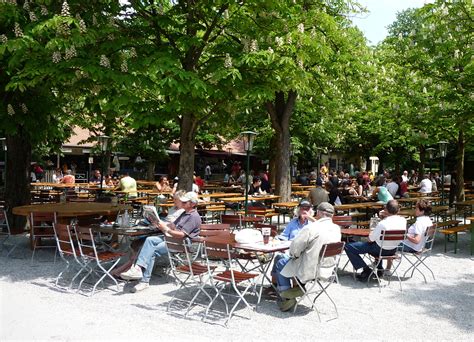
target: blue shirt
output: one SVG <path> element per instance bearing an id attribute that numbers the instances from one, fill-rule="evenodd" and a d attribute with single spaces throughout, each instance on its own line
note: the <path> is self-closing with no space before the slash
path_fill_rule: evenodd
<path id="1" fill-rule="evenodd" d="M 281 240 L 286 240 L 290 241 L 294 239 L 300 230 L 305 227 L 308 223 L 307 219 L 302 225 L 300 222 L 299 218 L 295 218 L 290 221 L 281 234 L 276 237 Z"/>
<path id="2" fill-rule="evenodd" d="M 390 200 L 394 199 L 393 198 L 389 191 L 385 187 L 381 186 L 380 188 L 379 186 L 379 191 L 377 195 L 378 196 L 378 200 L 384 203 L 385 204 Z"/>

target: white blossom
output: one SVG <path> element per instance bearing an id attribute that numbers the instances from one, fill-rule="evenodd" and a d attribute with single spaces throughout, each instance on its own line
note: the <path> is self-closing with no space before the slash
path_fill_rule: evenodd
<path id="1" fill-rule="evenodd" d="M 46 16 L 48 15 L 48 9 L 45 7 L 47 6 L 41 5 L 41 15 Z"/>
<path id="2" fill-rule="evenodd" d="M 274 53 L 274 51 L 270 46 L 268 49 L 269 54 L 270 53 Z"/>
<path id="3" fill-rule="evenodd" d="M 110 68 L 110 61 L 105 55 L 101 55 L 100 60 L 100 66 L 107 68 Z"/>
<path id="4" fill-rule="evenodd" d="M 66 48 L 65 55 L 64 59 L 68 60 L 72 58 L 77 56 L 77 53 L 74 45 L 73 44 L 70 48 Z"/>
<path id="5" fill-rule="evenodd" d="M 304 33 L 304 25 L 305 24 L 301 23 L 299 24 L 298 24 L 297 28 L 300 33 Z"/>
<path id="6" fill-rule="evenodd" d="M 14 27 L 14 33 L 17 38 L 22 37 L 23 35 L 23 33 L 20 26 L 17 22 L 15 22 Z"/>
<path id="7" fill-rule="evenodd" d="M 225 19 L 229 19 L 229 13 L 228 9 L 226 9 L 223 14 L 223 15 Z"/>
<path id="8" fill-rule="evenodd" d="M 36 14 L 32 11 L 29 12 L 29 17 L 32 22 L 38 21 L 37 20 Z"/>
<path id="9" fill-rule="evenodd" d="M 243 52 L 247 53 L 248 51 L 249 53 L 249 43 L 247 39 L 242 39 L 243 48 Z"/>
<path id="10" fill-rule="evenodd" d="M 28 111 L 28 110 L 27 106 L 23 103 L 21 103 L 21 106 L 22 112 L 26 114 Z"/>
<path id="11" fill-rule="evenodd" d="M 137 53 L 135 48 L 133 46 L 130 50 L 130 54 L 131 58 L 135 58 L 137 57 Z"/>
<path id="12" fill-rule="evenodd" d="M 61 16 L 67 17 L 70 16 L 70 11 L 69 6 L 67 2 L 68 1 L 64 1 L 62 5 L 61 14 Z"/>
<path id="13" fill-rule="evenodd" d="M 53 63 L 59 63 L 61 61 L 62 57 L 60 52 L 58 51 L 54 51 L 52 55 L 52 59 Z"/>
<path id="14" fill-rule="evenodd" d="M 23 5 L 23 9 L 27 11 L 31 10 L 30 9 L 28 0 L 25 0 L 25 1 Z"/>
<path id="15" fill-rule="evenodd" d="M 427 88 L 425 87 L 423 87 L 423 93 L 426 94 L 427 94 Z"/>
<path id="16" fill-rule="evenodd" d="M 12 105 L 10 104 L 8 104 L 7 107 L 7 111 L 8 115 L 12 116 L 16 113 L 15 112 Z"/>
<path id="17" fill-rule="evenodd" d="M 457 48 L 454 52 L 454 58 L 459 58 L 460 50 L 458 49 Z"/>
<path id="18" fill-rule="evenodd" d="M 403 34 L 401 33 L 399 33 L 398 38 L 399 40 L 403 40 Z"/>
<path id="19" fill-rule="evenodd" d="M 127 60 L 123 59 L 125 60 L 122 60 L 122 62 L 120 68 L 123 73 L 127 73 L 128 71 L 128 65 Z"/>
<path id="20" fill-rule="evenodd" d="M 258 44 L 257 40 L 252 40 L 250 44 L 250 52 L 257 52 L 258 50 Z"/>
<path id="21" fill-rule="evenodd" d="M 284 42 L 284 41 L 282 37 L 276 37 L 275 40 L 276 43 L 278 47 L 279 47 L 283 46 Z"/>
<path id="22" fill-rule="evenodd" d="M 93 26 L 97 26 L 97 19 L 95 14 L 93 14 L 92 18 L 92 22 Z"/>
<path id="23" fill-rule="evenodd" d="M 224 67 L 227 68 L 231 68 L 232 66 L 232 61 L 231 57 L 229 53 L 226 53 L 224 63 Z"/>
<path id="24" fill-rule="evenodd" d="M 292 44 L 292 38 L 289 34 L 287 37 L 287 44 L 290 45 Z"/>
<path id="25" fill-rule="evenodd" d="M 85 22 L 83 19 L 80 19 L 79 22 L 79 29 L 81 33 L 86 33 L 87 29 Z"/>
<path id="26" fill-rule="evenodd" d="M 303 69 L 304 68 L 304 64 L 302 60 L 298 60 L 297 63 L 299 67 Z"/>
<path id="27" fill-rule="evenodd" d="M 8 42 L 8 38 L 5 34 L 1 34 L 3 35 L 0 35 L 0 42 L 4 44 Z"/>

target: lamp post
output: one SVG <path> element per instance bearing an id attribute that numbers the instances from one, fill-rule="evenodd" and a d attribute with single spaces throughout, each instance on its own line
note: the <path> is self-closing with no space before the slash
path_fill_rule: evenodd
<path id="1" fill-rule="evenodd" d="M 445 164 L 445 160 L 447 153 L 447 148 L 448 142 L 444 141 L 439 141 L 438 143 L 439 147 L 441 162 L 441 181 L 442 193 L 442 197 L 441 204 L 444 205 L 444 201 L 445 195 L 444 186 Z"/>
<path id="2" fill-rule="evenodd" d="M 2 150 L 3 152 L 4 150 L 4 170 L 3 175 L 2 173 L 3 179 L 4 191 L 6 191 L 6 185 L 7 179 L 6 175 L 7 169 L 7 151 L 6 138 L 4 137 L 0 138 L 0 139 Z"/>
<path id="3" fill-rule="evenodd" d="M 429 147 L 431 148 L 427 148 L 426 150 L 428 153 L 430 161 L 429 169 L 430 171 L 430 176 L 432 173 L 432 163 L 434 156 L 435 148 Z"/>
<path id="4" fill-rule="evenodd" d="M 102 192 L 103 188 L 103 183 L 104 163 L 105 165 L 104 157 L 108 147 L 108 141 L 111 137 L 104 135 L 100 135 L 102 136 L 97 136 L 98 143 L 101 153 L 101 169 L 100 188 L 100 192 Z"/>
<path id="5" fill-rule="evenodd" d="M 242 131 L 241 134 L 243 140 L 244 146 L 244 150 L 246 151 L 247 161 L 246 169 L 246 173 L 245 200 L 245 216 L 247 216 L 248 204 L 248 185 L 249 187 L 248 180 L 249 175 L 250 157 L 250 151 L 251 153 L 253 147 L 253 143 L 257 133 L 252 131 Z"/>

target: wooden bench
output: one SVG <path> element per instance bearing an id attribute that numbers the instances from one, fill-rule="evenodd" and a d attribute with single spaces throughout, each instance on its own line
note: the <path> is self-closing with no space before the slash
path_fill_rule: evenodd
<path id="1" fill-rule="evenodd" d="M 454 252 L 456 255 L 457 251 L 457 247 L 458 237 L 457 233 L 469 230 L 470 226 L 471 225 L 464 225 L 458 226 L 461 221 L 457 220 L 450 220 L 448 221 L 439 222 L 435 225 L 437 225 L 438 232 L 444 234 L 445 239 L 444 244 L 444 251 L 447 252 L 447 244 L 449 236 L 450 235 L 454 235 L 455 239 L 454 243 Z"/>

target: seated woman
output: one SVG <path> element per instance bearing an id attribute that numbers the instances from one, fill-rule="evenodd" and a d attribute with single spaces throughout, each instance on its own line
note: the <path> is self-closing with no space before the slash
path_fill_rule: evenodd
<path id="1" fill-rule="evenodd" d="M 253 195 L 262 195 L 267 193 L 261 188 L 261 186 L 262 182 L 260 177 L 258 176 L 254 176 L 253 179 L 252 183 L 249 187 L 249 189 L 248 194 Z"/>
<path id="2" fill-rule="evenodd" d="M 155 190 L 159 192 L 171 192 L 172 190 L 172 189 L 169 183 L 167 176 L 160 176 L 159 180 L 155 184 L 153 190 Z"/>
<path id="3" fill-rule="evenodd" d="M 390 193 L 385 186 L 385 177 L 381 176 L 376 180 L 375 185 L 376 186 L 372 193 L 372 198 L 376 198 L 379 202 L 383 204 L 387 204 L 388 201 L 393 199 L 392 195 Z"/>

